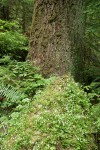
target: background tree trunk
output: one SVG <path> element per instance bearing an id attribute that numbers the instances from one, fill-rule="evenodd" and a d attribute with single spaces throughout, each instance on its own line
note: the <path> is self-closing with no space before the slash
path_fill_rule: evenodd
<path id="1" fill-rule="evenodd" d="M 34 9 L 32 25 L 31 34 L 30 45 L 30 49 L 28 57 L 36 66 L 40 66 L 42 73 L 46 75 L 55 74 L 61 75 L 69 73 L 69 72 L 73 74 L 75 78 L 79 80 L 79 78 L 81 79 L 83 78 L 84 60 L 84 43 L 83 39 L 84 35 L 84 17 L 83 13 L 84 5 L 83 0 L 36 0 L 34 5 Z"/>
<path id="2" fill-rule="evenodd" d="M 1 8 L 2 16 L 1 14 L 1 19 L 9 21 L 9 17 L 10 13 L 9 10 L 9 6 L 4 6 Z"/>

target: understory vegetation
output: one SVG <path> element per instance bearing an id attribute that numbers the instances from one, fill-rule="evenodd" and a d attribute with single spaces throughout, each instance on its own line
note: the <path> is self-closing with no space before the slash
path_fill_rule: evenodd
<path id="1" fill-rule="evenodd" d="M 30 149 L 39 150 L 56 150 L 58 146 L 61 149 L 69 149 L 75 150 L 84 149 L 82 150 L 90 149 L 88 150 L 96 149 L 96 147 L 93 136 L 92 134 L 98 130 L 100 125 L 97 117 L 93 115 L 98 112 L 94 109 L 91 104 L 88 96 L 79 85 L 75 83 L 73 79 L 66 76 L 61 77 L 63 78 L 56 77 L 43 91 L 39 90 L 31 101 L 27 98 L 23 98 L 22 100 L 8 117 L 4 116 L 1 117 L 1 146 L 2 150 L 16 150 L 25 149 L 32 150 Z M 95 122 L 92 120 L 95 119 Z"/>
<path id="2" fill-rule="evenodd" d="M 1 114 L 0 121 L 0 142 L 1 150 L 26 150 L 26 149 L 30 150 L 34 149 L 35 150 L 56 150 L 58 146 L 61 149 L 84 150 L 88 149 L 90 150 L 94 149 L 96 150 L 97 148 L 96 140 L 94 134 L 98 135 L 100 127 L 99 94 L 100 94 L 99 87 L 99 82 L 94 82 L 87 86 L 83 87 L 74 81 L 70 75 L 61 77 L 53 76 L 48 79 L 44 79 L 40 73 L 38 68 L 32 67 L 32 64 L 28 62 L 19 62 L 15 60 L 11 60 L 10 56 L 4 56 L 0 61 L 1 64 L 0 69 L 0 116 Z"/>
<path id="3" fill-rule="evenodd" d="M 100 7 L 100 2 L 95 3 L 94 0 L 91 4 L 89 3 L 86 11 L 85 12 L 87 16 L 86 22 L 87 24 L 85 37 L 87 49 L 86 54 L 89 59 L 85 63 L 85 72 L 84 70 L 85 77 L 83 84 L 77 83 L 75 81 L 71 75 L 64 75 L 60 77 L 52 75 L 48 78 L 43 77 L 41 73 L 39 68 L 34 66 L 27 58 L 29 38 L 26 34 L 27 29 L 22 26 L 23 21 L 20 15 L 20 11 L 22 11 L 22 6 L 31 5 L 33 1 L 29 0 L 27 3 L 23 0 L 21 6 L 17 15 L 19 19 L 12 15 L 13 11 L 17 13 L 17 9 L 13 3 L 15 9 L 10 13 L 10 17 L 14 19 L 10 20 L 7 20 L 3 18 L 0 22 L 0 150 L 99 150 L 100 144 L 100 70 L 100 65 L 99 61 L 100 55 L 100 48 L 99 50 L 100 43 L 99 39 L 100 35 L 99 30 L 100 21 L 98 18 L 97 20 L 100 9 L 95 9 Z M 2 1 L 2 7 L 8 6 L 7 1 Z"/>

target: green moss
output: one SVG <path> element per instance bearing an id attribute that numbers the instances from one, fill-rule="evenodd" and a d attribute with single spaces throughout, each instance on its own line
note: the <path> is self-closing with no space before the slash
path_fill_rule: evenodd
<path id="1" fill-rule="evenodd" d="M 54 13 L 48 16 L 48 22 L 50 23 L 54 21 L 55 21 L 55 20 L 57 16 L 57 15 L 58 14 Z"/>

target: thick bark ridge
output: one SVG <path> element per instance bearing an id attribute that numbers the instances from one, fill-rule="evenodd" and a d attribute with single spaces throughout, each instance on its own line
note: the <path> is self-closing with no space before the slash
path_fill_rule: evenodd
<path id="1" fill-rule="evenodd" d="M 30 49 L 28 57 L 36 66 L 40 66 L 42 73 L 46 75 L 55 74 L 62 75 L 70 73 L 74 74 L 75 77 L 82 78 L 84 62 L 84 48 L 83 44 L 84 30 L 84 17 L 83 13 L 84 5 L 83 0 L 37 0 L 35 1 L 34 10 L 31 34 L 30 45 Z"/>

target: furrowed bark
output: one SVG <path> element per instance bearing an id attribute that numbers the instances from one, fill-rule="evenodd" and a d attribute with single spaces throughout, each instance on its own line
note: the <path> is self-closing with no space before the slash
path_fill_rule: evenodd
<path id="1" fill-rule="evenodd" d="M 55 74 L 62 75 L 70 73 L 73 74 L 77 81 L 77 79 L 81 79 L 81 81 L 83 77 L 84 61 L 84 16 L 83 14 L 84 4 L 83 0 L 36 0 L 34 5 L 34 9 L 32 25 L 30 43 L 30 49 L 28 57 L 33 63 L 35 66 L 39 66 L 40 67 L 43 74 L 48 75 Z"/>

